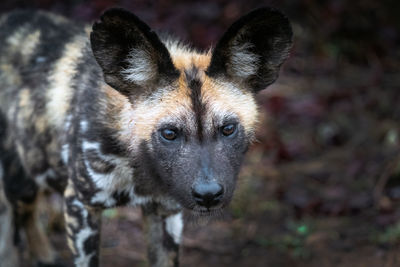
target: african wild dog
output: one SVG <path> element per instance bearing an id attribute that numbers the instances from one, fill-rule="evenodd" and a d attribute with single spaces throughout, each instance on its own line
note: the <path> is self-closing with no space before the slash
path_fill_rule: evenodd
<path id="1" fill-rule="evenodd" d="M 73 23 L 65 18 L 44 12 L 18 11 L 0 17 L 0 168 L 7 200 L 2 211 L 10 213 L 11 206 L 16 229 L 14 237 L 18 237 L 18 227 L 24 229 L 32 257 L 38 262 L 47 266 L 54 264 L 55 255 L 37 219 L 37 203 L 44 190 L 52 189 L 64 194 L 66 228 L 69 246 L 73 254 L 75 266 L 98 266 L 101 217 L 102 209 L 124 205 L 142 205 L 145 221 L 149 260 L 152 266 L 177 266 L 179 246 L 183 226 L 182 211 L 208 216 L 225 207 L 232 197 L 238 172 L 244 155 L 253 138 L 257 117 L 255 93 L 274 82 L 291 46 L 292 31 L 288 19 L 275 9 L 263 8 L 254 11 L 236 21 L 223 36 L 214 49 L 207 52 L 200 52 L 172 39 L 161 39 L 143 22 L 130 12 L 122 9 L 110 9 L 90 28 Z M 0 228 L 2 239 L 10 239 L 10 230 Z M 10 259 L 10 266 L 16 266 L 15 260 Z M 4 227 L 12 227 L 9 219 Z"/>

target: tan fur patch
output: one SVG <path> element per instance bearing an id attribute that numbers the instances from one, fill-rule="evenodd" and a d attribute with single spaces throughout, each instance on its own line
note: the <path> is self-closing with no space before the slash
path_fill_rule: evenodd
<path id="1" fill-rule="evenodd" d="M 10 36 L 6 39 L 7 49 L 8 56 L 21 53 L 23 62 L 25 65 L 29 60 L 32 54 L 34 53 L 35 49 L 39 43 L 40 39 L 41 32 L 38 30 L 31 32 L 29 25 L 25 25 L 20 27 Z"/>
<path id="2" fill-rule="evenodd" d="M 18 47 L 19 49 L 23 43 L 22 42 L 26 37 L 29 33 L 30 29 L 29 29 L 28 25 L 23 25 L 15 30 L 6 40 L 6 44 L 7 44 L 10 50 L 10 52 L 17 51 Z"/>
<path id="3" fill-rule="evenodd" d="M 67 232 L 68 234 L 67 236 L 69 237 L 73 235 L 73 229 L 75 229 L 79 227 L 79 222 L 78 222 L 76 217 L 70 216 L 65 212 L 64 211 L 64 216 L 66 227 Z M 76 195 L 71 180 L 69 180 L 68 185 L 65 190 L 64 193 L 64 198 L 67 199 L 72 197 Z M 77 252 L 74 245 L 73 240 L 72 238 L 67 238 L 68 247 L 71 249 L 72 253 L 76 254 Z"/>
<path id="4" fill-rule="evenodd" d="M 54 127 L 60 128 L 64 124 L 65 116 L 70 106 L 70 102 L 73 95 L 73 89 L 71 86 L 72 79 L 77 72 L 76 66 L 83 54 L 83 48 L 88 40 L 86 35 L 79 35 L 74 38 L 72 42 L 66 44 L 62 57 L 58 60 L 52 73 L 49 78 L 50 85 L 48 91 L 46 92 L 47 102 L 46 110 L 49 121 Z"/>
<path id="5" fill-rule="evenodd" d="M 20 108 L 27 109 L 29 109 L 31 106 L 31 101 L 30 91 L 27 89 L 22 89 L 19 94 L 19 104 Z"/>
<path id="6" fill-rule="evenodd" d="M 45 13 L 52 21 L 53 22 L 57 24 L 62 24 L 69 23 L 69 20 L 66 18 L 62 16 L 52 13 Z"/>
<path id="7" fill-rule="evenodd" d="M 47 118 L 46 118 L 43 116 L 38 116 L 40 117 L 36 117 L 35 122 L 35 127 L 38 132 L 38 133 L 42 133 L 46 130 L 47 126 Z"/>
<path id="8" fill-rule="evenodd" d="M 104 89 L 108 98 L 108 111 L 116 118 L 116 124 L 112 125 L 113 128 L 117 128 L 119 134 L 118 138 L 127 144 L 131 146 L 131 149 L 135 149 L 137 145 L 139 145 L 142 140 L 150 140 L 152 133 L 157 125 L 163 120 L 175 120 L 186 115 L 191 116 L 188 112 L 191 108 L 190 98 L 188 96 L 188 91 L 186 87 L 179 87 L 174 90 L 169 89 L 161 90 L 157 95 L 145 100 L 139 99 L 132 104 L 127 98 L 109 86 L 105 86 Z"/>
<path id="9" fill-rule="evenodd" d="M 29 247 L 33 257 L 38 260 L 44 263 L 48 263 L 53 262 L 55 258 L 55 254 L 41 224 L 39 213 L 38 206 L 41 201 L 41 195 L 40 192 L 35 202 L 30 205 L 23 204 L 21 208 L 23 209 L 27 219 L 24 225 L 28 242 Z"/>
<path id="10" fill-rule="evenodd" d="M 32 115 L 33 111 L 33 105 L 31 101 L 31 95 L 29 90 L 25 88 L 20 91 L 19 96 L 19 100 L 18 104 L 19 108 L 17 119 L 17 127 L 20 129 L 24 129 L 26 126 L 29 121 L 30 123 L 30 116 Z"/>
<path id="11" fill-rule="evenodd" d="M 209 107 L 207 113 L 207 120 L 211 121 L 213 117 L 222 119 L 226 116 L 231 115 L 238 117 L 247 134 L 252 134 L 256 126 L 258 115 L 258 109 L 253 95 L 249 92 L 240 89 L 229 83 L 213 79 L 207 77 L 204 81 L 203 88 L 203 100 L 207 105 Z M 219 124 L 222 123 L 221 121 L 215 123 Z"/>
<path id="12" fill-rule="evenodd" d="M 201 70 L 205 70 L 208 66 L 210 62 L 211 58 L 211 50 L 206 53 L 201 53 L 194 50 L 188 48 L 184 45 L 176 42 L 177 41 L 166 41 L 165 44 L 170 53 L 173 63 L 178 70 L 190 69 L 193 66 L 195 66 Z"/>
<path id="13" fill-rule="evenodd" d="M 19 71 L 13 66 L 11 64 L 3 63 L 5 60 L 0 55 L 0 81 L 4 81 L 5 85 L 16 86 L 17 86 L 22 83 L 21 82 L 21 78 L 19 74 Z M 0 103 L 2 103 L 2 99 L 3 100 L 7 101 L 5 97 L 0 97 Z M 0 94 L 4 93 L 6 92 L 0 92 Z"/>
<path id="14" fill-rule="evenodd" d="M 90 33 L 92 32 L 92 25 L 86 25 L 84 28 L 84 30 L 88 38 L 90 37 Z"/>
<path id="15" fill-rule="evenodd" d="M 39 44 L 41 32 L 38 30 L 34 32 L 27 35 L 24 40 L 25 46 L 24 44 L 24 49 L 21 50 L 21 54 L 23 55 L 25 62 L 29 62 L 28 61 L 33 53 L 38 44 Z"/>

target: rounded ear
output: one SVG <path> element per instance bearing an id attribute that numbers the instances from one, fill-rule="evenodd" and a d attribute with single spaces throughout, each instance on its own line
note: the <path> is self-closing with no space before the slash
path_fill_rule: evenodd
<path id="1" fill-rule="evenodd" d="M 99 22 L 94 23 L 90 36 L 90 40 L 93 53 L 104 74 L 105 81 L 111 86 L 125 94 L 130 94 L 133 87 L 141 87 L 145 89 L 152 88 L 151 84 L 163 81 L 171 81 L 175 79 L 179 76 L 178 70 L 174 67 L 168 50 L 160 40 L 154 31 L 137 17 L 133 14 L 126 10 L 118 8 L 114 8 L 106 11 L 101 17 Z"/>
<path id="2" fill-rule="evenodd" d="M 256 92 L 265 88 L 276 80 L 279 74 L 279 70 L 281 65 L 288 56 L 292 45 L 292 29 L 289 20 L 282 13 L 275 9 L 269 8 L 260 8 L 249 13 L 233 23 L 217 44 L 212 55 L 211 61 L 206 73 L 212 77 L 225 78 L 241 84 L 254 92 Z"/>

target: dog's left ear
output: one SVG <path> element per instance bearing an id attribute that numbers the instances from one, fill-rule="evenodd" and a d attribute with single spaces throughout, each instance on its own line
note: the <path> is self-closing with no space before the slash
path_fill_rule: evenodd
<path id="1" fill-rule="evenodd" d="M 154 85 L 162 83 L 167 84 L 171 83 L 179 77 L 179 73 L 173 64 L 172 60 L 168 51 L 157 35 L 150 27 L 129 11 L 119 8 L 113 8 L 104 12 L 99 22 L 94 23 L 90 37 L 91 46 L 94 57 L 102 69 L 105 81 L 116 90 L 126 95 L 138 94 L 156 89 Z"/>
<path id="2" fill-rule="evenodd" d="M 274 9 L 268 8 L 260 8 L 242 17 L 234 23 L 230 27 L 217 44 L 212 55 L 211 62 L 207 70 L 208 75 L 215 78 L 224 78 L 243 85 L 254 92 L 258 92 L 274 82 L 278 76 L 280 66 L 289 55 L 289 51 L 292 45 L 292 30 L 288 19 L 280 12 Z"/>

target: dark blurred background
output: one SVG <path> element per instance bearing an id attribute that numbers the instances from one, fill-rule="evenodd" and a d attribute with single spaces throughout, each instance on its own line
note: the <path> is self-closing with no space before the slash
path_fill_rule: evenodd
<path id="1" fill-rule="evenodd" d="M 240 16 L 259 6 L 272 6 L 280 9 L 290 17 L 294 31 L 294 45 L 291 56 L 284 66 L 278 81 L 258 95 L 261 113 L 258 141 L 251 147 L 242 170 L 234 201 L 222 219 L 208 224 L 190 223 L 186 226 L 181 259 L 183 266 L 339 266 L 400 266 L 400 156 L 399 152 L 400 106 L 400 2 L 395 0 L 346 1 L 342 0 L 305 1 L 287 0 L 263 1 L 250 0 L 186 1 L 181 0 L 139 1 L 128 0 L 64 1 L 41 0 L 21 1 L 1 0 L 0 13 L 20 7 L 39 8 L 62 14 L 75 20 L 91 23 L 108 7 L 117 6 L 124 7 L 132 11 L 154 28 L 168 32 L 204 50 L 216 42 L 230 24 Z M 140 212 L 136 209 L 105 210 L 102 249 L 103 266 L 146 266 Z M 63 233 L 50 228 L 62 261 L 70 262 L 70 254 L 66 248 Z"/>

